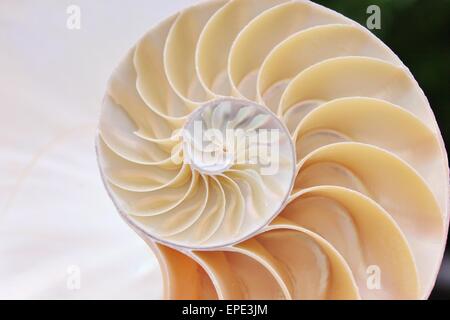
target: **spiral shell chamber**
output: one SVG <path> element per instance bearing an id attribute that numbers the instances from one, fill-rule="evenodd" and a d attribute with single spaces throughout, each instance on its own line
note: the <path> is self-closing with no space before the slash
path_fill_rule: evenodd
<path id="1" fill-rule="evenodd" d="M 116 69 L 110 81 L 102 109 L 96 146 L 100 170 L 106 188 L 122 217 L 149 245 L 159 259 L 165 284 L 165 299 L 426 299 L 434 284 L 443 255 L 448 229 L 448 159 L 439 129 L 426 97 L 409 71 L 392 51 L 366 29 L 340 14 L 308 1 L 262 0 L 205 1 L 186 9 L 157 25 L 143 37 Z M 262 175 L 258 163 L 237 163 L 239 152 L 253 147 L 231 148 L 227 138 L 207 146 L 192 134 L 196 122 L 204 129 L 213 129 L 223 134 L 228 129 L 279 130 L 278 172 L 271 175 Z M 220 161 L 205 161 L 205 156 L 216 152 L 223 156 Z M 252 142 L 256 150 L 261 143 Z"/>

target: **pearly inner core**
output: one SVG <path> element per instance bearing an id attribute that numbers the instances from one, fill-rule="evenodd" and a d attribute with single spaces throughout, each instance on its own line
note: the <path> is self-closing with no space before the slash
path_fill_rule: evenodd
<path id="1" fill-rule="evenodd" d="M 276 117 L 265 108 L 256 104 L 241 100 L 231 99 L 218 99 L 203 105 L 190 116 L 183 129 L 182 134 L 184 157 L 184 162 L 200 173 L 207 175 L 220 175 L 236 165 L 246 166 L 251 165 L 263 166 L 271 162 L 279 162 L 279 154 L 271 153 L 270 145 L 279 143 L 280 129 L 276 128 Z"/>

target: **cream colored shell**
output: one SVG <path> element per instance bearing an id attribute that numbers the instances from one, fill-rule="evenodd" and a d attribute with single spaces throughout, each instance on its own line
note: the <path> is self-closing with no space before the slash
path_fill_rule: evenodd
<path id="1" fill-rule="evenodd" d="M 439 129 L 426 97 L 409 71 L 393 52 L 367 30 L 340 14 L 308 1 L 264 0 L 218 0 L 205 2 L 186 9 L 157 25 L 144 36 L 116 69 L 110 81 L 101 114 L 97 147 L 100 169 L 107 189 L 122 216 L 149 244 L 159 259 L 165 283 L 166 299 L 425 299 L 433 287 L 441 262 L 448 229 L 448 160 Z M 232 121 L 246 107 L 267 117 L 284 134 L 280 172 L 274 176 L 261 176 L 255 169 L 224 162 L 217 167 L 184 161 L 189 158 L 178 130 L 188 127 L 194 117 L 215 128 Z M 372 284 L 374 272 L 379 286 Z M 201 115 L 210 111 L 208 121 Z"/>

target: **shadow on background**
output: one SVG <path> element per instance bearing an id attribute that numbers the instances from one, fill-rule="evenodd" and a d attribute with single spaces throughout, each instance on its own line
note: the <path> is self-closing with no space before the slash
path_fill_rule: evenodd
<path id="1" fill-rule="evenodd" d="M 378 5 L 381 10 L 381 30 L 373 30 L 373 33 L 383 40 L 401 59 L 414 75 L 427 96 L 435 114 L 447 147 L 450 146 L 450 108 L 449 104 L 450 46 L 450 0 L 316 0 L 312 0 L 315 2 L 337 11 L 365 26 L 368 18 L 367 9 L 370 5 Z M 435 299 L 450 299 L 450 249 L 447 243 L 446 254 L 436 286 L 430 298 Z"/>

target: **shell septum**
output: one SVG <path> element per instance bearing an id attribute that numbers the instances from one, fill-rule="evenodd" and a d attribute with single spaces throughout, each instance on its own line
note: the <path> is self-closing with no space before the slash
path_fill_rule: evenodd
<path id="1" fill-rule="evenodd" d="M 113 74 L 102 109 L 97 146 L 100 170 L 107 189 L 117 209 L 151 246 L 160 260 L 165 280 L 165 296 L 172 299 L 419 299 L 429 296 L 441 263 L 449 221 L 448 159 L 437 124 L 427 99 L 412 75 L 396 55 L 370 32 L 342 15 L 309 1 L 267 0 L 211 0 L 189 8 L 167 19 L 148 32 L 130 52 Z"/>

